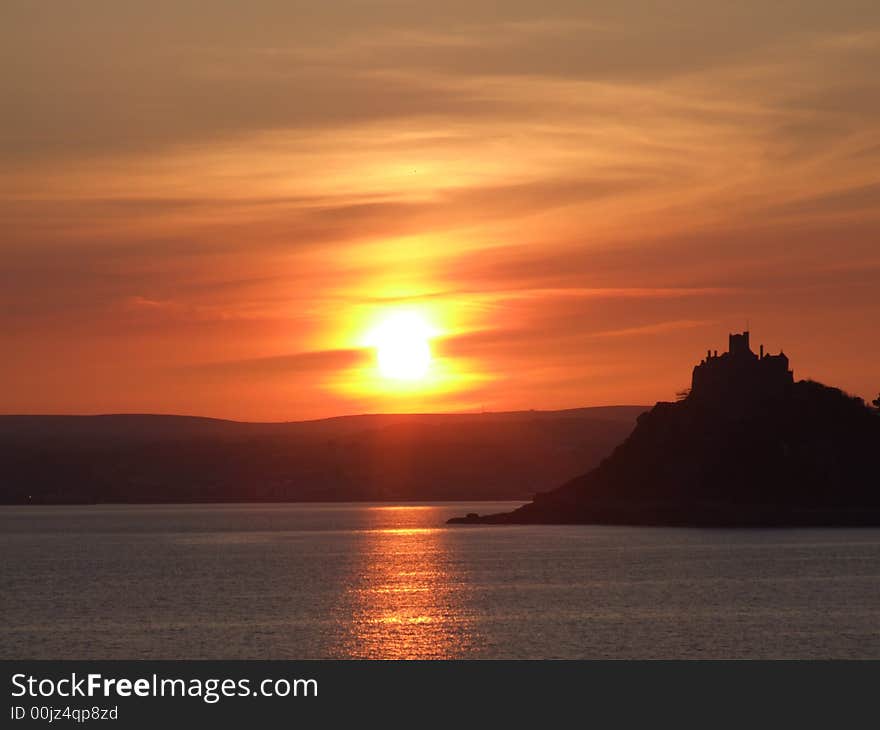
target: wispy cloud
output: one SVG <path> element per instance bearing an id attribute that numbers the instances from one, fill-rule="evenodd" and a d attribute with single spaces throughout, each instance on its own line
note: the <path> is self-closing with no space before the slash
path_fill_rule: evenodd
<path id="1" fill-rule="evenodd" d="M 313 373 L 323 374 L 330 370 L 345 369 L 364 365 L 369 360 L 369 353 L 363 349 L 341 349 L 333 350 L 313 351 L 240 360 L 211 362 L 186 367 L 187 372 L 205 376 L 242 378 L 265 377 L 274 378 Z"/>

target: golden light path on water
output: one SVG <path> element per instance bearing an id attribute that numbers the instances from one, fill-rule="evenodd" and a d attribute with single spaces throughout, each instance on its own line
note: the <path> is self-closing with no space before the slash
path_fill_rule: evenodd
<path id="1" fill-rule="evenodd" d="M 344 598 L 350 613 L 347 631 L 337 654 L 352 658 L 391 659 L 431 659 L 452 658 L 466 654 L 476 640 L 473 630 L 474 618 L 465 604 L 462 578 L 449 542 L 449 530 L 437 527 L 403 527 L 364 530 L 358 568 Z M 400 513 L 401 521 L 409 524 L 418 521 L 418 513 L 424 510 L 426 517 L 434 514 L 430 508 L 415 506 L 411 507 L 374 507 L 376 514 L 393 510 Z"/>

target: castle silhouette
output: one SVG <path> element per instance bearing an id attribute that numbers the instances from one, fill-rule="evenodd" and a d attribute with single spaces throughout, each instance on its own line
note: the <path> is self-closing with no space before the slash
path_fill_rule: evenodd
<path id="1" fill-rule="evenodd" d="M 863 400 L 812 380 L 794 381 L 787 356 L 751 352 L 748 331 L 729 335 L 729 350 L 721 355 L 711 351 L 693 369 L 692 386 L 686 397 L 673 402 L 660 402 L 638 417 L 635 429 L 614 451 L 592 470 L 535 497 L 512 512 L 454 518 L 449 522 L 465 524 L 595 524 L 748 527 L 767 526 L 880 526 L 880 491 L 877 487 L 877 455 L 880 451 L 880 418 Z"/>
<path id="2" fill-rule="evenodd" d="M 740 334 L 729 334 L 729 351 L 719 355 L 717 351 L 707 351 L 707 357 L 694 367 L 689 398 L 696 400 L 781 394 L 794 383 L 793 373 L 789 368 L 789 359 L 782 351 L 777 355 L 764 354 L 764 345 L 760 345 L 760 354 L 755 354 L 750 348 L 748 330 Z"/>

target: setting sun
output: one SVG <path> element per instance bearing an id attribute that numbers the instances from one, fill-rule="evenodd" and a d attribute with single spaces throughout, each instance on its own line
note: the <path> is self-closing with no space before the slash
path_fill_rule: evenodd
<path id="1" fill-rule="evenodd" d="M 423 379 L 428 374 L 432 358 L 430 339 L 433 335 L 433 330 L 420 314 L 413 312 L 397 312 L 385 318 L 370 334 L 369 341 L 376 351 L 378 368 L 381 375 L 387 379 L 414 381 Z"/>

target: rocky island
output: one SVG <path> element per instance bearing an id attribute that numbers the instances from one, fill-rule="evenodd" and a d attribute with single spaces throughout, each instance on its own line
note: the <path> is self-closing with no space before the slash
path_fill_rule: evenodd
<path id="1" fill-rule="evenodd" d="M 880 413 L 838 389 L 807 380 L 795 381 L 786 355 L 751 351 L 748 332 L 730 335 L 727 353 L 710 352 L 693 370 L 691 389 L 678 402 L 661 402 L 639 417 L 631 435 L 594 469 L 549 492 L 537 494 L 531 502 L 512 512 L 452 518 L 451 524 L 518 524 L 539 523 L 711 526 L 880 525 Z"/>

